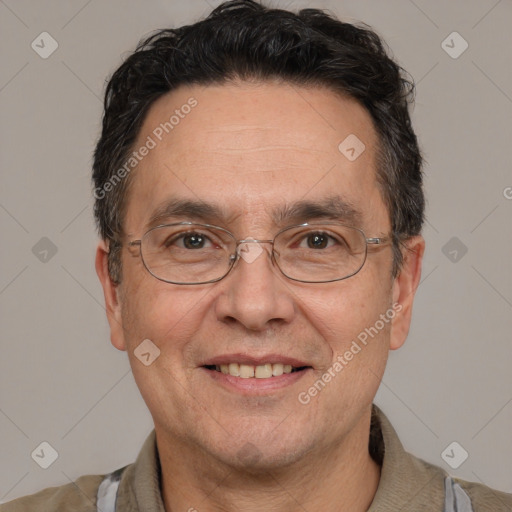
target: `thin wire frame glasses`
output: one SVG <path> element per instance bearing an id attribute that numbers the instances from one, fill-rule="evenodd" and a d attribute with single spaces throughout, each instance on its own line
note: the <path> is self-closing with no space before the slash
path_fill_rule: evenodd
<path id="1" fill-rule="evenodd" d="M 335 222 L 305 223 L 287 227 L 279 231 L 272 240 L 258 240 L 251 238 L 237 240 L 233 234 L 222 227 L 185 221 L 176 223 L 156 226 L 147 231 L 141 239 L 128 242 L 128 247 L 139 246 L 143 264 L 147 271 L 156 278 L 167 283 L 182 285 L 197 285 L 217 282 L 227 276 L 241 258 L 250 263 L 263 252 L 259 245 L 257 250 L 252 244 L 271 244 L 271 261 L 285 277 L 292 280 L 307 283 L 325 283 L 346 279 L 358 273 L 364 265 L 368 255 L 368 245 L 383 245 L 389 242 L 389 237 L 379 237 L 367 238 L 361 229 Z"/>

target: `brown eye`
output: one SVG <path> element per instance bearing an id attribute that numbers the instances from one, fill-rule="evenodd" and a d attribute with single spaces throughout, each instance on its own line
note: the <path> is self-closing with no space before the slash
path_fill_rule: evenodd
<path id="1" fill-rule="evenodd" d="M 184 247 L 188 249 L 198 249 L 203 248 L 205 243 L 206 239 L 203 235 L 196 233 L 188 234 L 182 237 Z"/>
<path id="2" fill-rule="evenodd" d="M 327 247 L 329 240 L 330 237 L 324 234 L 320 233 L 315 233 L 308 235 L 307 240 L 308 247 L 314 249 L 322 249 L 326 247 Z"/>
<path id="3" fill-rule="evenodd" d="M 212 244 L 209 237 L 201 233 L 197 232 L 188 232 L 169 237 L 164 244 L 167 249 L 175 248 L 195 250 L 200 249 L 209 248 L 208 244 Z"/>

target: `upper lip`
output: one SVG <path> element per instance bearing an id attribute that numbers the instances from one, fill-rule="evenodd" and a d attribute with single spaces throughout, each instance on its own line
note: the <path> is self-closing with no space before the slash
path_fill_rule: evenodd
<path id="1" fill-rule="evenodd" d="M 239 354 L 226 354 L 213 357 L 206 360 L 199 366 L 219 365 L 224 364 L 236 363 L 255 366 L 262 365 L 267 363 L 289 365 L 296 368 L 307 366 L 311 366 L 308 363 L 298 359 L 278 354 L 268 354 L 256 357 L 238 353 Z"/>

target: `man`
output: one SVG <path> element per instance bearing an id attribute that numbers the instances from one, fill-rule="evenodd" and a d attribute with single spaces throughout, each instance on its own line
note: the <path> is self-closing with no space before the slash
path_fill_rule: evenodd
<path id="1" fill-rule="evenodd" d="M 96 268 L 104 290 L 113 346 L 127 351 L 138 386 L 156 425 L 135 463 L 111 474 L 81 477 L 73 484 L 44 491 L 3 506 L 6 512 L 39 510 L 110 511 L 420 511 L 511 511 L 512 497 L 480 485 L 451 479 L 444 471 L 406 453 L 384 414 L 372 404 L 385 368 L 388 351 L 399 348 L 406 340 L 424 252 L 421 158 L 407 109 L 413 90 L 400 68 L 387 56 L 378 37 L 368 29 L 342 23 L 312 8 L 297 14 L 263 7 L 250 1 L 222 3 L 207 19 L 189 27 L 160 31 L 142 44 L 112 77 L 107 88 L 103 128 L 94 159 L 95 212 L 102 240 L 97 251 Z"/>

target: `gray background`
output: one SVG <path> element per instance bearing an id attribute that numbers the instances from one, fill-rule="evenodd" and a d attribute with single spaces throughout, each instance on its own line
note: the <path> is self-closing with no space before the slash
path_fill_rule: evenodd
<path id="1" fill-rule="evenodd" d="M 0 392 L 0 503 L 48 486 L 64 484 L 83 474 L 107 472 L 132 462 L 153 423 L 134 383 L 126 355 L 111 347 L 101 291 L 93 266 L 96 238 L 93 223 L 90 179 L 91 153 L 99 131 L 104 81 L 142 36 L 155 29 L 187 23 L 207 14 L 215 0 L 161 1 L 69 1 L 0 0 L 1 65 L 0 72 L 1 126 L 1 184 L 0 199 L 1 252 L 0 297 L 1 319 Z M 512 2 L 508 0 L 451 1 L 435 0 L 272 1 L 272 5 L 291 8 L 326 7 L 346 20 L 362 20 L 374 27 L 387 41 L 399 61 L 417 81 L 417 103 L 412 117 L 426 157 L 427 222 L 424 233 L 427 243 L 423 277 L 417 297 L 412 330 L 405 346 L 390 356 L 389 365 L 376 400 L 395 425 L 407 449 L 461 477 L 512 492 L 512 374 L 509 367 L 512 359 L 512 215 L 511 130 L 512 98 Z M 47 470 L 40 468 L 30 456 L 43 440 L 49 442 L 60 455 Z M 470 455 L 457 470 L 452 470 L 440 455 L 451 442 L 457 441 Z M 60 46 L 48 59 L 42 59 L 30 46 L 42 31 L 48 31 Z M 455 60 L 442 48 L 442 41 L 456 30 L 470 46 Z M 453 53 L 461 48 L 462 40 L 446 40 Z M 53 253 L 43 236 L 51 240 L 58 252 Z M 461 456 L 457 447 L 451 459 Z"/>

